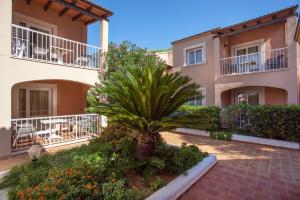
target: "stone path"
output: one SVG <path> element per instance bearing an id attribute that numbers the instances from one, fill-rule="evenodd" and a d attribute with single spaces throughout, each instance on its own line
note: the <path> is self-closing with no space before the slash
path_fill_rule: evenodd
<path id="1" fill-rule="evenodd" d="M 292 150 L 238 142 L 233 142 L 214 140 L 204 137 L 170 133 L 166 132 L 162 134 L 168 143 L 172 144 L 179 145 L 183 142 L 196 145 L 202 150 L 216 155 L 218 160 L 217 164 L 203 177 L 195 183 L 193 187 L 188 190 L 179 200 L 221 199 L 222 200 L 228 199 L 249 200 L 254 199 L 258 200 L 277 199 L 300 200 L 300 151 L 296 150 Z"/>

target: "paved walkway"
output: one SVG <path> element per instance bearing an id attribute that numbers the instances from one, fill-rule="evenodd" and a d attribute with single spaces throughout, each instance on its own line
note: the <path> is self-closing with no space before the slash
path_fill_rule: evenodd
<path id="1" fill-rule="evenodd" d="M 218 199 L 223 200 L 228 199 L 249 200 L 254 199 L 258 200 L 277 199 L 300 200 L 300 151 L 284 149 L 246 143 L 212 140 L 208 138 L 195 136 L 170 133 L 167 132 L 162 134 L 168 143 L 179 145 L 183 142 L 196 145 L 204 151 L 215 154 L 218 160 L 217 164 L 206 174 L 199 180 L 179 199 L 182 200 Z"/>

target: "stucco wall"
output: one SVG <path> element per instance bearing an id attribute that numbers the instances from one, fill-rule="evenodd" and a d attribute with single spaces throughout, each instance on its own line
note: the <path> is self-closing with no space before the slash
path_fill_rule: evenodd
<path id="1" fill-rule="evenodd" d="M 17 92 L 16 94 L 17 87 L 20 87 L 25 84 L 29 84 L 33 83 L 38 84 L 52 84 L 56 85 L 56 98 L 57 100 L 56 109 L 55 115 L 69 115 L 80 114 L 85 113 L 85 110 L 87 106 L 87 102 L 86 100 L 87 94 L 87 90 L 90 88 L 87 85 L 75 82 L 59 80 L 38 80 L 40 81 L 35 81 L 16 84 L 12 89 L 12 118 L 18 118 L 18 110 L 16 101 L 18 101 Z"/>
<path id="2" fill-rule="evenodd" d="M 275 88 L 266 87 L 265 90 L 265 104 L 270 105 L 283 105 L 287 103 L 287 93 L 286 91 L 281 89 Z"/>
<path id="3" fill-rule="evenodd" d="M 264 41 L 265 49 L 266 50 L 281 48 L 286 46 L 285 38 L 285 24 L 283 21 L 282 23 L 276 24 L 271 25 L 256 29 L 245 32 L 238 34 L 226 37 L 221 39 L 222 44 L 221 47 L 222 57 L 229 57 L 234 55 L 231 55 L 231 47 L 236 45 L 245 43 L 262 39 Z"/>
<path id="4" fill-rule="evenodd" d="M 86 43 L 87 39 L 87 28 L 82 22 L 78 21 L 72 21 L 72 18 L 65 15 L 60 17 L 56 11 L 49 9 L 48 11 L 44 11 L 44 7 L 41 5 L 35 3 L 31 3 L 30 5 L 27 4 L 25 0 L 18 0 L 13 3 L 13 23 L 16 23 L 15 16 L 15 12 L 16 12 L 35 18 L 46 22 L 57 26 L 57 35 L 65 38 L 81 42 Z"/>
<path id="5" fill-rule="evenodd" d="M 187 75 L 191 77 L 193 81 L 199 84 L 206 89 L 206 105 L 214 105 L 214 49 L 213 36 L 210 34 L 204 36 L 195 38 L 181 43 L 179 43 L 173 46 L 173 61 L 174 71 L 180 71 L 182 75 Z M 202 64 L 183 67 L 184 63 L 184 49 L 190 46 L 196 45 L 200 43 L 205 43 L 206 53 L 206 63 Z"/>

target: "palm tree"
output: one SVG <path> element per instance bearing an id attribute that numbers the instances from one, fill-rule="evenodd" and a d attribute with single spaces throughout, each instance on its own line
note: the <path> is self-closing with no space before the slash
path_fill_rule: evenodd
<path id="1" fill-rule="evenodd" d="M 99 103 L 89 108 L 90 111 L 99 113 L 108 117 L 110 123 L 124 124 L 133 129 L 138 131 L 138 156 L 143 159 L 150 156 L 155 148 L 155 142 L 159 136 L 159 132 L 164 131 L 168 131 L 176 128 L 193 126 L 198 121 L 188 114 L 177 111 L 179 107 L 188 101 L 201 98 L 198 91 L 199 85 L 191 83 L 191 79 L 187 76 L 182 76 L 178 73 L 168 74 L 164 67 L 155 67 L 147 66 L 145 67 L 129 67 L 124 70 L 118 70 L 110 75 L 109 80 L 104 81 L 100 91 L 108 97 L 110 103 Z"/>

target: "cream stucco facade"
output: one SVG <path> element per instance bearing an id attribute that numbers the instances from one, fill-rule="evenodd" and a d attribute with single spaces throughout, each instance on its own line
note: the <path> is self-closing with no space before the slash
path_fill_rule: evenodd
<path id="1" fill-rule="evenodd" d="M 299 56 L 300 56 L 299 45 L 294 40 L 294 36 L 297 23 L 297 18 L 295 14 L 295 7 L 286 9 L 259 18 L 222 29 L 217 29 L 209 31 L 176 41 L 172 43 L 173 53 L 173 71 L 179 71 L 181 74 L 190 76 L 197 83 L 206 89 L 206 105 L 212 105 L 225 107 L 231 104 L 237 103 L 238 98 L 247 98 L 255 93 L 255 100 L 249 100 L 259 104 L 300 104 L 299 89 L 299 73 L 300 69 Z M 191 59 L 192 64 L 187 63 L 187 59 Z M 197 63 L 197 59 L 203 61 Z M 196 53 L 202 56 L 197 57 Z"/>
<path id="2" fill-rule="evenodd" d="M 11 154 L 11 118 L 19 118 L 17 104 L 19 96 L 15 96 L 17 88 L 26 86 L 35 87 L 50 85 L 54 85 L 56 89 L 55 94 L 55 104 L 51 105 L 51 115 L 63 115 L 80 114 L 85 112 L 86 104 L 86 93 L 89 87 L 94 85 L 98 80 L 99 68 L 90 68 L 74 66 L 67 64 L 48 63 L 38 60 L 33 60 L 15 57 L 12 56 L 12 24 L 17 24 L 20 20 L 24 20 L 33 24 L 38 23 L 48 24 L 52 29 L 50 34 L 64 38 L 71 44 L 72 41 L 79 42 L 83 44 L 87 43 L 87 27 L 86 23 L 80 20 L 76 20 L 67 14 L 63 16 L 53 9 L 46 10 L 45 4 L 41 4 L 42 1 L 37 0 L 30 3 L 25 3 L 29 1 L 0 1 L 0 14 L 1 18 L 0 25 L 1 29 L 0 34 L 0 89 L 1 93 L 0 110 L 0 156 Z M 108 19 L 100 19 L 100 42 L 99 46 L 102 52 L 107 51 L 108 45 Z M 70 10 L 71 15 L 73 11 Z"/>

